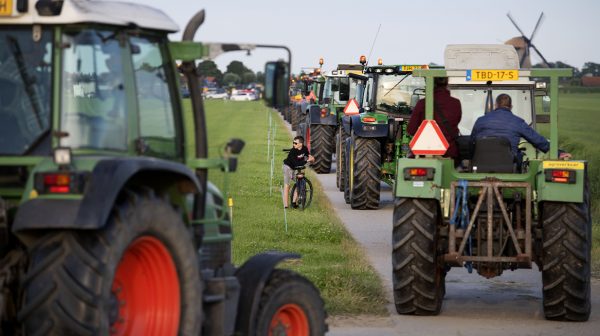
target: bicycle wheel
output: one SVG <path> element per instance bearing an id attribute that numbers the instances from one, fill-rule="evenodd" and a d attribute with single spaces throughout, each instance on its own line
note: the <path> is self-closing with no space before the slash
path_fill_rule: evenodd
<path id="1" fill-rule="evenodd" d="M 306 208 L 311 204 L 313 195 L 313 190 L 312 183 L 306 178 L 302 178 L 297 181 L 293 186 L 290 192 L 290 205 L 294 200 L 294 195 L 297 191 L 297 198 L 296 202 L 298 206 L 298 208 L 302 210 Z"/>

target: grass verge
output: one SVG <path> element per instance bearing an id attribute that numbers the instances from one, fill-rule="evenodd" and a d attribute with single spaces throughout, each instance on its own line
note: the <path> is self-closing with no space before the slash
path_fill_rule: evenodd
<path id="1" fill-rule="evenodd" d="M 215 157 L 230 138 L 237 137 L 245 140 L 246 146 L 240 155 L 237 172 L 229 176 L 229 195 L 234 199 L 233 218 L 234 233 L 233 248 L 233 257 L 235 265 L 239 265 L 253 255 L 270 250 L 277 250 L 300 253 L 303 257 L 300 262 L 288 262 L 283 266 L 300 272 L 312 281 L 320 290 L 330 315 L 366 314 L 381 315 L 387 314 L 384 292 L 380 280 L 371 266 L 367 262 L 363 251 L 344 228 L 325 196 L 316 178 L 312 178 L 315 193 L 312 205 L 305 211 L 292 210 L 287 212 L 287 232 L 282 205 L 280 187 L 282 183 L 281 165 L 285 154 L 282 149 L 291 147 L 291 138 L 277 113 L 269 110 L 260 102 L 206 101 L 210 157 Z M 269 113 L 275 129 L 273 177 L 271 189 L 270 175 L 273 151 L 267 156 Z M 208 178 L 220 187 L 222 186 L 221 174 L 211 171 Z"/>

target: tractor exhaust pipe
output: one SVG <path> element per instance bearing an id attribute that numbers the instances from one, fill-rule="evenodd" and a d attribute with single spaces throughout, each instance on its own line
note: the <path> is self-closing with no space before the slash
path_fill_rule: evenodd
<path id="1" fill-rule="evenodd" d="M 181 69 L 186 77 L 191 95 L 190 95 L 194 117 L 196 152 L 196 157 L 202 159 L 208 157 L 206 125 L 206 120 L 203 105 L 199 75 L 194 61 L 188 61 L 182 63 Z M 207 186 L 208 171 L 205 167 L 204 169 L 196 169 L 196 175 L 199 180 L 201 189 L 199 193 L 195 195 L 194 204 L 194 211 L 193 215 L 194 219 L 199 219 L 204 218 L 205 210 L 205 201 Z M 203 23 L 205 19 L 205 11 L 201 10 L 190 19 L 186 26 L 182 36 L 182 41 L 192 41 L 198 29 Z M 199 225 L 195 233 L 196 241 L 199 244 L 203 235 L 203 228 Z"/>

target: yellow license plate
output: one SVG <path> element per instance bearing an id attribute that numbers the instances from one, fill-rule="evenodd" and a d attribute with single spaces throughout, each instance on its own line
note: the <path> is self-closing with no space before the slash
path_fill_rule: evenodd
<path id="1" fill-rule="evenodd" d="M 12 14 L 12 9 L 13 5 L 12 4 L 12 0 L 0 0 L 0 16 L 11 16 Z"/>
<path id="2" fill-rule="evenodd" d="M 401 71 L 412 71 L 416 69 L 426 69 L 429 67 L 426 65 L 402 65 L 401 67 Z"/>
<path id="3" fill-rule="evenodd" d="M 467 75 L 466 77 L 467 81 L 497 81 L 518 80 L 519 76 L 518 70 L 467 70 Z"/>
<path id="4" fill-rule="evenodd" d="M 567 161 L 544 161 L 543 164 L 543 169 L 567 169 L 580 170 L 584 170 L 585 166 L 583 162 Z"/>

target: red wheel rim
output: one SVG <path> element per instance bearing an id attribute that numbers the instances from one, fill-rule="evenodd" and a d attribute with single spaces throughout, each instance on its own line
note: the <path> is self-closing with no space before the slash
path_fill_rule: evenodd
<path id="1" fill-rule="evenodd" d="M 180 313 L 180 290 L 179 279 L 175 265 L 169 252 L 163 243 L 155 237 L 145 236 L 135 240 L 125 252 L 117 268 L 111 291 L 118 301 L 118 319 L 112 323 L 110 331 L 112 335 L 176 335 L 179 327 Z"/>
<path id="2" fill-rule="evenodd" d="M 277 335 L 298 336 L 309 336 L 309 325 L 307 317 L 301 307 L 295 304 L 286 304 L 278 309 L 271 322 L 269 328 L 269 336 Z"/>

